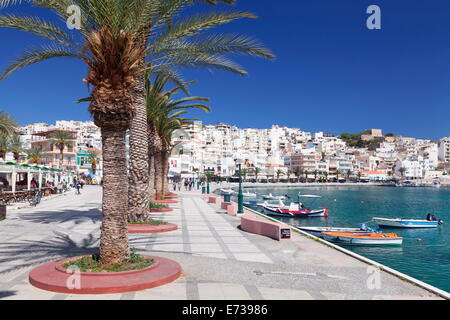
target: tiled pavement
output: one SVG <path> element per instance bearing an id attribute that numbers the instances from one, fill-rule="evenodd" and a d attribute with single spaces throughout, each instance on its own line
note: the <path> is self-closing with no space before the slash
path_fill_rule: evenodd
<path id="1" fill-rule="evenodd" d="M 228 216 L 218 209 L 204 202 L 198 192 L 180 192 L 180 204 L 172 206 L 176 209 L 170 213 L 153 214 L 154 218 L 178 224 L 179 229 L 173 232 L 145 235 L 130 235 L 130 246 L 136 248 L 139 252 L 167 257 L 179 262 L 183 268 L 183 275 L 177 280 L 164 286 L 136 292 L 120 294 L 94 295 L 59 294 L 38 289 L 28 283 L 28 272 L 33 266 L 60 258 L 95 252 L 98 243 L 100 219 L 101 188 L 94 186 L 86 186 L 81 197 L 71 193 L 42 203 L 36 208 L 14 209 L 8 212 L 9 219 L 0 223 L 0 299 L 51 299 L 55 300 L 92 299 L 172 299 L 176 300 L 193 299 L 232 300 L 265 299 L 360 299 L 437 298 L 428 292 L 382 272 L 380 289 L 370 290 L 367 285 L 368 276 L 367 265 L 335 250 L 299 235 L 294 235 L 292 241 L 282 242 L 244 232 L 239 229 L 239 218 Z"/>

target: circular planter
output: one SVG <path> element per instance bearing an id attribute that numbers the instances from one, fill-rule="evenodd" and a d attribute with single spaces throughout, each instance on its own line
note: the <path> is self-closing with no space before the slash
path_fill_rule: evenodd
<path id="1" fill-rule="evenodd" d="M 159 204 L 177 204 L 178 202 L 174 200 L 155 200 L 154 203 Z"/>
<path id="2" fill-rule="evenodd" d="M 167 199 L 176 199 L 179 197 L 175 194 L 168 194 L 170 195 L 165 195 L 164 198 Z"/>
<path id="3" fill-rule="evenodd" d="M 29 282 L 34 286 L 44 290 L 61 293 L 76 294 L 102 294 L 119 293 L 142 290 L 163 285 L 171 282 L 177 279 L 181 274 L 181 266 L 175 261 L 161 257 L 147 256 L 143 257 L 153 259 L 154 263 L 146 269 L 118 272 L 84 272 L 74 273 L 65 269 L 62 265 L 67 262 L 81 257 L 79 257 L 74 257 L 44 264 L 33 269 L 29 275 Z"/>
<path id="4" fill-rule="evenodd" d="M 160 213 L 167 212 L 171 212 L 174 210 L 171 208 L 162 208 L 160 209 L 156 208 L 153 208 L 149 209 L 149 212 L 152 213 Z"/>
<path id="5" fill-rule="evenodd" d="M 178 225 L 169 223 L 168 224 L 154 225 L 128 225 L 128 233 L 160 233 L 174 231 L 178 229 Z"/>

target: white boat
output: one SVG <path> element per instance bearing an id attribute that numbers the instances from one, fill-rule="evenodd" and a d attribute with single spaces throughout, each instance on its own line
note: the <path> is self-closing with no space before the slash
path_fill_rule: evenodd
<path id="1" fill-rule="evenodd" d="M 264 195 L 261 197 L 265 200 L 283 200 L 287 198 L 284 196 L 275 196 L 271 194 L 273 193 L 269 193 L 269 195 Z"/>
<path id="2" fill-rule="evenodd" d="M 369 231 L 365 231 L 360 228 L 354 228 L 334 227 L 296 227 L 299 229 L 306 232 L 319 236 L 323 232 L 371 232 Z"/>
<path id="3" fill-rule="evenodd" d="M 243 197 L 252 198 L 256 197 L 257 196 L 256 193 L 247 192 L 243 192 Z M 239 193 L 235 191 L 233 191 L 233 195 L 238 196 Z"/>
<path id="4" fill-rule="evenodd" d="M 357 245 L 402 245 L 403 238 L 398 236 L 394 233 L 380 233 L 358 232 L 323 232 L 321 235 L 325 240 L 333 242 L 346 244 Z"/>
<path id="5" fill-rule="evenodd" d="M 436 228 L 439 224 L 443 224 L 441 220 L 422 220 L 410 219 L 396 218 L 392 219 L 388 218 L 382 218 L 374 217 L 373 219 L 380 227 L 384 227 L 407 228 Z"/>

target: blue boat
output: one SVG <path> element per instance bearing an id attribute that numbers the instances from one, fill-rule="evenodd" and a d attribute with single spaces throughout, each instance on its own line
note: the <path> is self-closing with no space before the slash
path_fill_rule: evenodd
<path id="1" fill-rule="evenodd" d="M 397 218 L 393 219 L 385 218 L 376 218 L 376 217 L 372 219 L 381 227 L 405 228 L 436 228 L 443 223 L 441 220 L 423 220 L 409 219 Z"/>

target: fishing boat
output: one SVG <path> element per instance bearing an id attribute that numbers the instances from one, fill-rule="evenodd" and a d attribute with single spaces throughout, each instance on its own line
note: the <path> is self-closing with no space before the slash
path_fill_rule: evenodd
<path id="1" fill-rule="evenodd" d="M 252 198 L 256 197 L 257 196 L 256 193 L 247 192 L 243 192 L 243 197 Z M 238 196 L 239 193 L 235 191 L 233 191 L 233 195 Z"/>
<path id="2" fill-rule="evenodd" d="M 328 208 L 321 208 L 317 210 L 311 210 L 303 206 L 303 204 L 299 202 L 293 202 L 288 206 L 284 205 L 281 200 L 279 201 L 283 204 L 279 206 L 277 205 L 263 204 L 264 213 L 268 215 L 274 216 L 297 217 L 328 217 Z"/>
<path id="3" fill-rule="evenodd" d="M 436 228 L 443 223 L 442 220 L 427 220 L 429 219 L 423 220 L 414 219 L 392 218 L 394 219 L 386 218 L 382 218 L 374 217 L 373 220 L 381 227 L 407 228 Z"/>
<path id="4" fill-rule="evenodd" d="M 255 200 L 251 200 L 249 201 L 243 202 L 243 205 L 250 208 L 256 209 L 262 207 L 264 203 L 259 202 Z"/>
<path id="5" fill-rule="evenodd" d="M 269 195 L 264 195 L 261 197 L 265 200 L 282 200 L 286 199 L 286 196 L 275 196 L 271 194 L 273 193 L 269 193 Z"/>
<path id="6" fill-rule="evenodd" d="M 403 238 L 398 236 L 394 233 L 379 233 L 357 232 L 323 232 L 321 234 L 324 239 L 328 241 L 339 243 L 355 245 L 402 245 Z"/>

